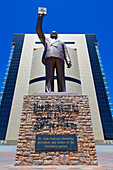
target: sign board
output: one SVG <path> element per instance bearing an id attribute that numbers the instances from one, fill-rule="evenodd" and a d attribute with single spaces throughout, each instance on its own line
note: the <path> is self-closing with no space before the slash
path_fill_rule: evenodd
<path id="1" fill-rule="evenodd" d="M 35 151 L 76 151 L 78 150 L 77 143 L 77 136 L 75 135 L 36 135 L 35 146 Z"/>

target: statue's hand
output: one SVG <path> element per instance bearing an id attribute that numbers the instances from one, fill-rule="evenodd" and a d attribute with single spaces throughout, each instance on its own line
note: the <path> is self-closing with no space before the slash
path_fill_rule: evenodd
<path id="1" fill-rule="evenodd" d="M 67 68 L 70 68 L 72 65 L 70 60 L 67 64 Z"/>
<path id="2" fill-rule="evenodd" d="M 44 17 L 45 14 L 40 14 L 38 15 Z"/>

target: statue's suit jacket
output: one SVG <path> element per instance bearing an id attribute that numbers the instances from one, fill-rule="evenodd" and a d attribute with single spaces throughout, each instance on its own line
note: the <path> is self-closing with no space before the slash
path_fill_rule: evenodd
<path id="1" fill-rule="evenodd" d="M 42 58 L 42 63 L 45 64 L 46 59 L 50 57 L 56 57 L 60 59 L 67 61 L 65 62 L 67 63 L 71 61 L 69 54 L 66 47 L 64 43 L 57 39 L 47 38 L 45 38 L 45 42 L 44 46 L 45 46 L 44 52 Z"/>

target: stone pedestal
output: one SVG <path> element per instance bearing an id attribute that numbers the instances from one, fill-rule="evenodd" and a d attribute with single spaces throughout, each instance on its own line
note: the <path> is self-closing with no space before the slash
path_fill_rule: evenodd
<path id="1" fill-rule="evenodd" d="M 17 145 L 17 149 L 15 161 L 15 166 L 24 165 L 98 165 L 96 151 L 95 147 L 95 143 L 92 124 L 90 110 L 89 105 L 88 96 L 84 95 L 78 95 L 66 93 L 53 93 L 48 94 L 47 92 L 42 94 L 37 94 L 29 96 L 24 96 L 23 108 L 21 116 L 21 120 Z M 58 149 L 44 150 L 41 147 L 37 152 L 36 147 L 36 135 L 62 135 L 66 135 L 71 138 L 66 138 L 65 146 L 61 144 L 62 140 L 56 143 L 54 141 L 52 147 L 58 147 Z M 69 149 L 73 143 L 72 141 L 69 141 L 74 134 L 77 138 L 77 149 L 73 150 L 69 150 Z M 51 147 L 46 145 L 47 143 L 46 138 L 40 142 L 44 144 L 38 146 Z M 67 147 L 67 149 L 62 150 L 61 147 Z M 67 142 L 70 145 L 66 145 Z"/>

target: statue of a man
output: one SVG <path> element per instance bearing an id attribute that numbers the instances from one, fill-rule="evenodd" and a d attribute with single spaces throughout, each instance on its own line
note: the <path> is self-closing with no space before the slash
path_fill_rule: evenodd
<path id="1" fill-rule="evenodd" d="M 42 23 L 44 15 L 45 14 L 41 14 L 38 16 L 36 28 L 36 33 L 37 31 L 38 36 L 43 44 L 45 49 L 42 58 L 42 62 L 45 66 L 46 74 L 46 82 L 45 91 L 48 92 L 54 92 L 54 71 L 56 67 L 57 80 L 58 90 L 58 92 L 64 92 L 66 91 L 65 82 L 65 77 L 64 64 L 64 60 L 66 61 L 68 69 L 69 68 L 72 66 L 70 57 L 66 47 L 64 43 L 57 39 L 58 38 L 58 34 L 54 31 L 50 34 L 50 38 L 46 38 L 44 34 L 43 35 L 42 27 Z"/>

